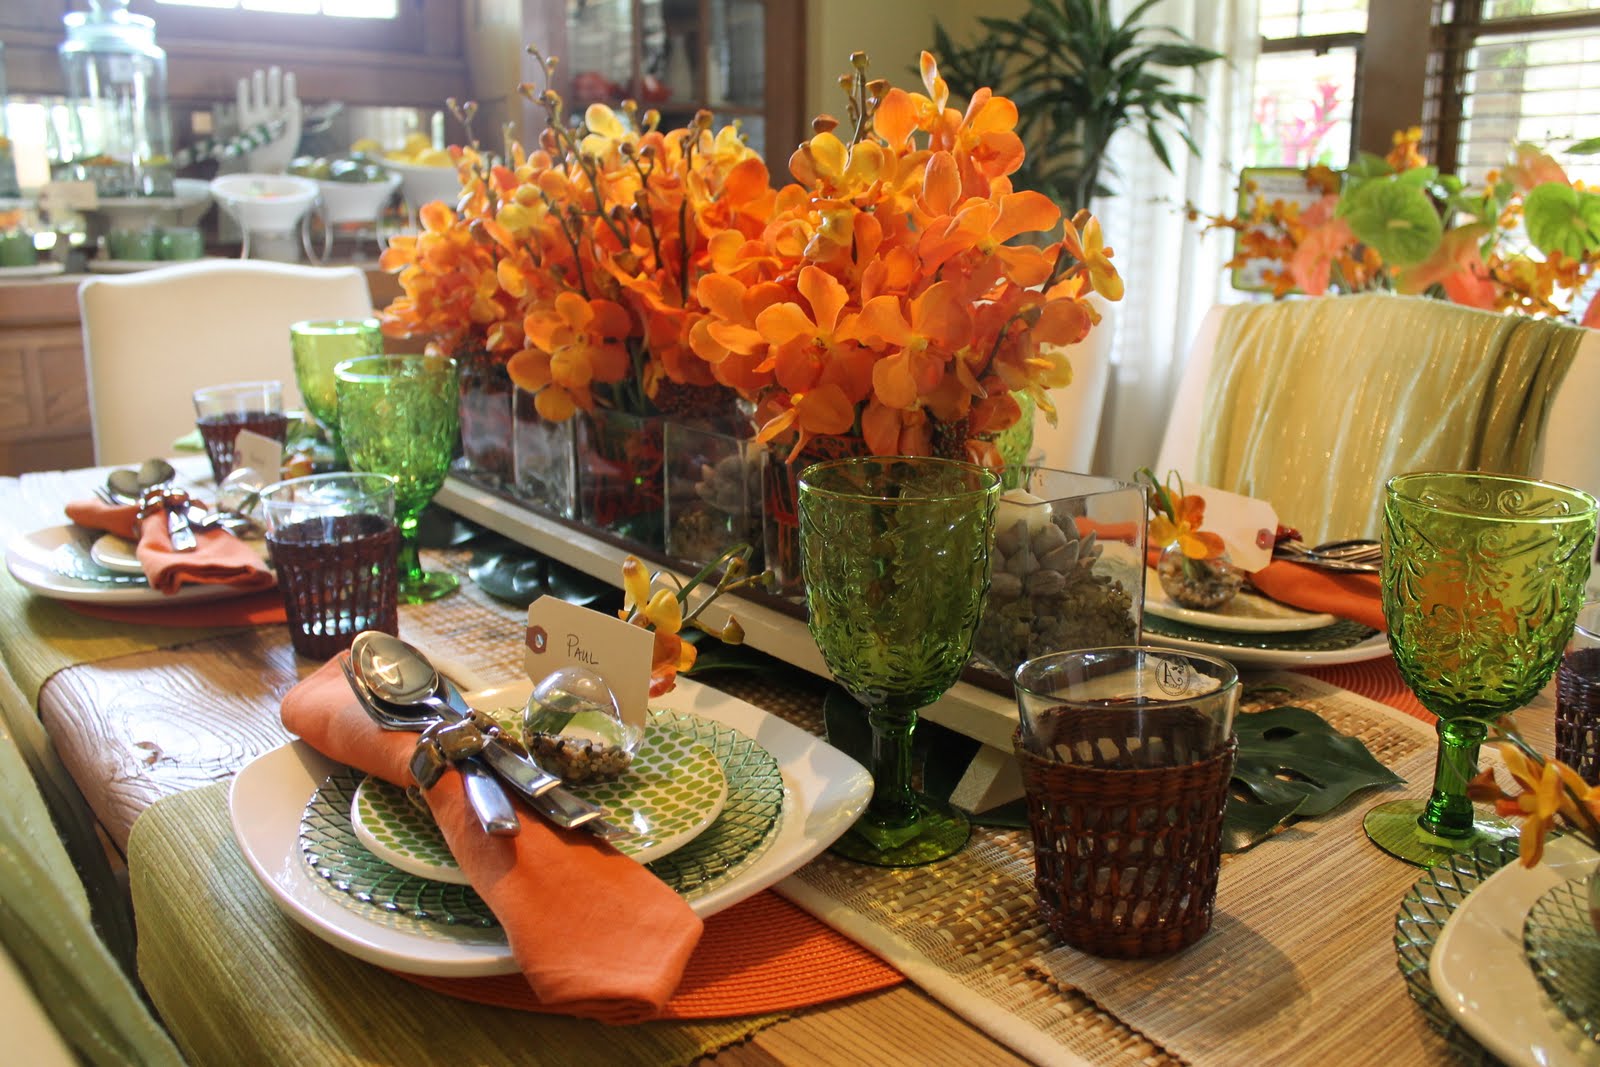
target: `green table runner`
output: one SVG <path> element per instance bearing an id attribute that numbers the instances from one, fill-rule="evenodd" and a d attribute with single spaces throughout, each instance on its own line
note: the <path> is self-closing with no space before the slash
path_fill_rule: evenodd
<path id="1" fill-rule="evenodd" d="M 129 870 L 139 935 L 139 973 L 147 991 L 191 1064 L 393 1064 L 441 1062 L 477 1065 L 684 1064 L 737 1041 L 782 1018 L 774 1015 L 696 1024 L 664 1022 L 617 1028 L 585 1020 L 512 1011 L 440 997 L 329 946 L 285 917 L 251 873 L 231 837 L 226 782 L 162 799 L 136 821 L 129 843 Z M 217 1010 L 222 1004 L 251 1005 L 246 1015 Z"/>

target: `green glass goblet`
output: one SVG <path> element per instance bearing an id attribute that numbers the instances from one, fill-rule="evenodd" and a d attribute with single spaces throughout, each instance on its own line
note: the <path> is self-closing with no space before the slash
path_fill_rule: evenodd
<path id="1" fill-rule="evenodd" d="M 1000 480 L 991 470 L 932 457 L 846 458 L 812 465 L 799 478 L 799 538 L 810 629 L 832 674 L 865 709 L 872 732 L 873 797 L 861 820 L 832 847 L 837 854 L 878 866 L 916 866 L 948 856 L 963 847 L 970 830 L 962 813 L 911 788 L 911 739 L 918 713 L 953 684 L 968 660 L 989 587 L 990 552 Z"/>
<path id="2" fill-rule="evenodd" d="M 306 409 L 317 424 L 325 430 L 333 447 L 335 465 L 339 465 L 342 459 L 337 430 L 338 410 L 334 369 L 340 362 L 383 352 L 384 344 L 377 320 L 339 319 L 335 320 L 307 320 L 290 324 L 290 339 L 296 383 Z"/>
<path id="3" fill-rule="evenodd" d="M 458 431 L 458 391 L 455 361 L 446 357 L 418 355 L 377 355 L 343 361 L 335 369 L 339 437 L 353 470 L 385 474 L 395 477 L 395 519 L 402 536 L 398 559 L 400 600 L 416 604 L 443 596 L 457 589 L 458 579 L 450 573 L 424 571 L 420 564 L 417 542 L 418 517 L 446 478 Z"/>
<path id="4" fill-rule="evenodd" d="M 1596 500 L 1584 492 L 1549 483 L 1474 472 L 1428 472 L 1396 476 L 1386 483 L 1382 599 L 1392 652 L 1405 683 L 1437 718 L 1439 745 L 1433 790 L 1428 800 L 1395 801 L 1371 809 L 1363 822 L 1368 836 L 1385 851 L 1420 866 L 1432 866 L 1495 837 L 1515 832 L 1507 822 L 1477 816 L 1465 788 L 1476 772 L 1479 748 L 1495 720 L 1529 702 L 1552 677 L 1584 597 L 1596 527 Z"/>

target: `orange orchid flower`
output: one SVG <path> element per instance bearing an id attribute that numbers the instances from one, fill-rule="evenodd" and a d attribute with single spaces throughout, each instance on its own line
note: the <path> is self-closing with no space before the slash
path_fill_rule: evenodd
<path id="1" fill-rule="evenodd" d="M 902 309 L 901 298 L 886 295 L 874 298 L 844 326 L 840 336 L 879 348 L 890 345 L 897 350 L 873 363 L 870 376 L 877 399 L 887 407 L 905 409 L 916 404 L 918 397 L 932 390 L 943 375 L 951 354 L 969 343 L 972 337 L 972 315 L 960 299 L 957 284 L 943 280 L 933 285 L 909 302 L 909 319 Z M 972 391 L 977 392 L 977 381 L 970 381 Z"/>

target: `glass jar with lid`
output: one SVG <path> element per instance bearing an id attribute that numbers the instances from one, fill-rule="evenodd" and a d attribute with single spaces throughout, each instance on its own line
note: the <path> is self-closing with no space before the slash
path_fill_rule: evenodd
<path id="1" fill-rule="evenodd" d="M 57 179 L 94 181 L 98 194 L 106 197 L 173 196 L 172 134 L 168 101 L 166 55 L 155 43 L 154 19 L 129 13 L 126 0 L 90 0 L 90 11 L 69 13 L 63 18 L 68 33 L 58 50 L 68 94 L 69 131 L 53 173 Z"/>

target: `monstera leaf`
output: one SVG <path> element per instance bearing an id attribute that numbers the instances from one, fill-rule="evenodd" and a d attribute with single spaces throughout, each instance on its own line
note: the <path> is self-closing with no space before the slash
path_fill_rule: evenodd
<path id="1" fill-rule="evenodd" d="M 1235 725 L 1240 745 L 1232 783 L 1234 790 L 1226 814 L 1224 832 L 1229 851 L 1239 851 L 1258 842 L 1289 817 L 1313 817 L 1328 813 L 1359 790 L 1404 781 L 1381 764 L 1357 738 L 1336 731 L 1314 712 L 1297 706 L 1283 706 L 1239 716 Z"/>

